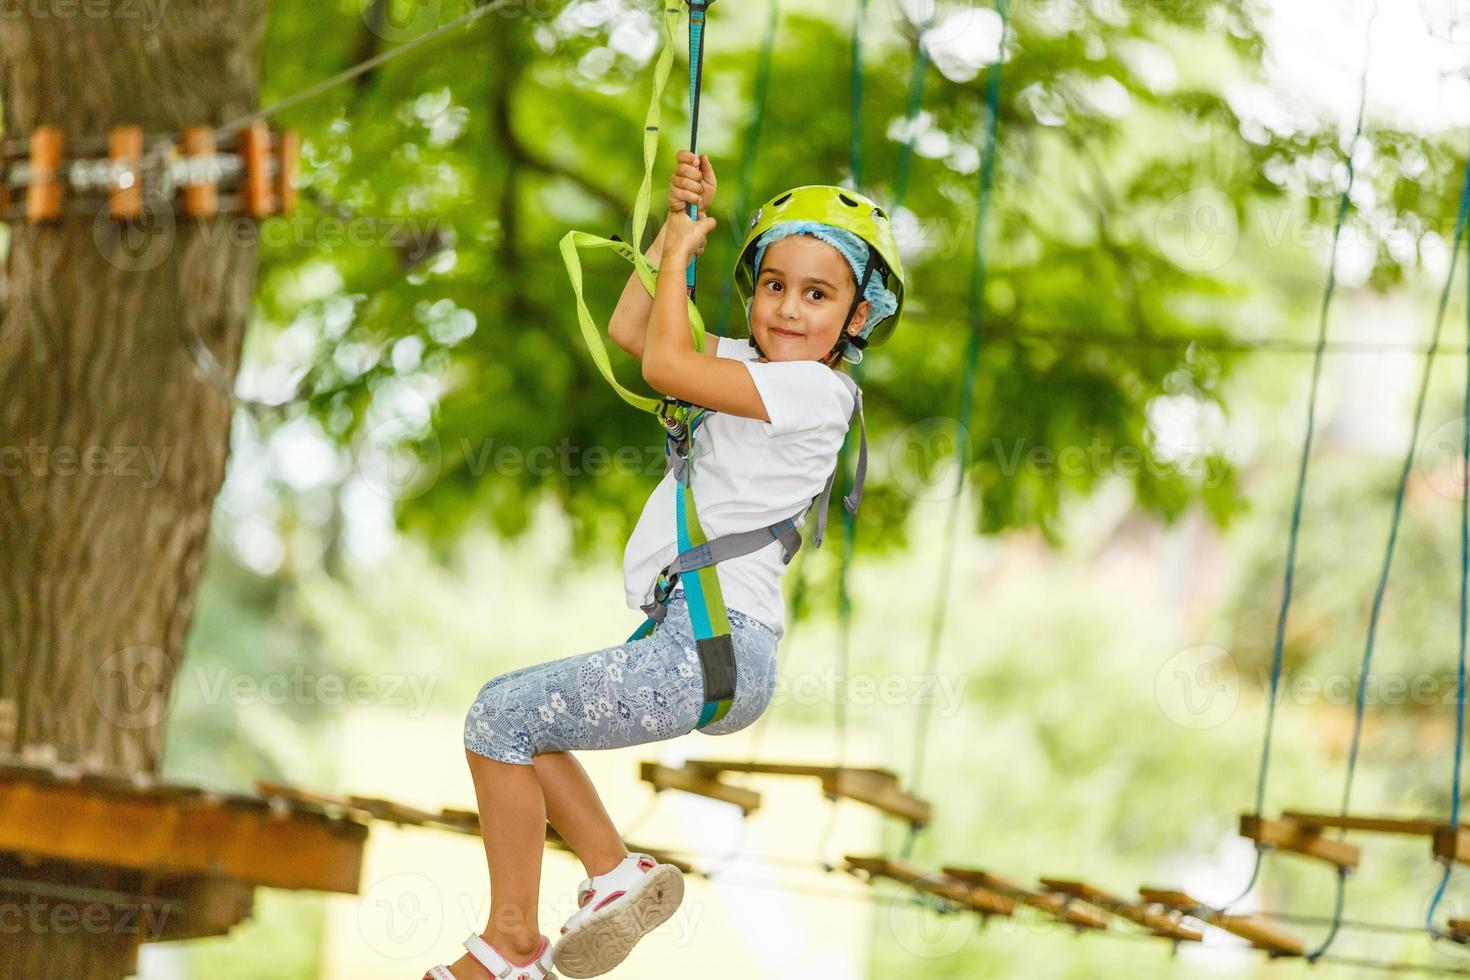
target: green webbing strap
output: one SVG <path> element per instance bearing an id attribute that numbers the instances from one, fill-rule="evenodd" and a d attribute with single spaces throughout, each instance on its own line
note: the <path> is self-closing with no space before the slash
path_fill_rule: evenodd
<path id="1" fill-rule="evenodd" d="M 564 236 L 559 246 L 574 290 L 581 333 L 598 369 L 621 398 L 630 405 L 655 414 L 665 422 L 676 479 L 676 531 L 679 552 L 708 543 L 699 522 L 693 497 L 691 448 L 696 429 L 709 412 L 679 401 L 636 394 L 622 386 L 614 376 L 602 331 L 585 305 L 580 249 L 607 248 L 629 261 L 649 295 L 656 295 L 657 271 L 640 251 L 650 208 L 653 166 L 657 155 L 662 95 L 672 68 L 674 47 L 683 7 L 665 6 L 665 46 L 656 65 L 654 87 L 645 122 L 643 179 L 636 199 L 629 242 L 573 230 Z M 704 672 L 704 702 L 696 729 L 721 719 L 729 711 L 735 692 L 735 664 L 727 611 L 714 564 L 683 577 L 690 618 Z M 691 96 L 693 116 L 697 123 L 698 89 L 697 73 L 702 54 L 703 15 L 707 2 L 696 2 L 698 29 L 691 31 Z M 694 350 L 705 352 L 705 327 L 691 294 L 686 301 Z M 674 581 L 661 574 L 655 586 L 655 598 L 661 607 Z M 630 636 L 630 641 L 652 635 L 659 621 L 652 615 Z"/>
<path id="2" fill-rule="evenodd" d="M 699 655 L 704 667 L 704 702 L 696 728 L 701 728 L 723 717 L 729 711 L 735 692 L 735 664 L 728 616 L 715 566 L 711 564 L 699 569 L 696 575 L 684 577 L 686 598 Z M 676 485 L 676 521 L 679 552 L 684 552 L 708 542 L 699 522 L 692 489 L 692 462 L 686 461 L 684 476 Z"/>
<path id="3" fill-rule="evenodd" d="M 605 238 L 581 231 L 571 230 L 560 241 L 560 249 L 573 288 L 581 333 L 594 362 L 603 376 L 623 400 L 634 407 L 661 416 L 671 413 L 664 399 L 634 393 L 620 384 L 613 372 L 602 328 L 594 320 L 585 303 L 580 250 L 597 248 L 609 249 L 632 264 L 636 273 L 651 297 L 656 293 L 657 271 L 642 253 L 641 245 L 650 210 L 653 169 L 658 150 L 662 95 L 672 69 L 676 35 L 683 10 L 683 6 L 667 6 L 665 10 L 665 45 L 655 69 L 654 88 L 645 120 L 644 143 L 644 173 L 635 203 L 630 239 L 627 243 L 617 238 Z M 692 300 L 687 304 L 694 349 L 701 352 L 705 350 L 705 325 Z M 681 406 L 671 410 L 678 418 L 686 415 L 688 410 Z"/>

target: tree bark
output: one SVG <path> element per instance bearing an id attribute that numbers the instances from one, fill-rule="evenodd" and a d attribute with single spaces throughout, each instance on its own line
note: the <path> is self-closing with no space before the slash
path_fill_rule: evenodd
<path id="1" fill-rule="evenodd" d="M 195 223 L 161 207 L 136 228 L 123 232 L 104 215 L 69 215 L 55 225 L 12 224 L 0 342 L 0 753 L 154 774 L 160 769 L 166 714 L 204 563 L 212 507 L 224 477 L 233 408 L 224 392 L 200 372 L 190 354 L 185 331 L 195 331 L 232 384 L 255 279 L 256 241 L 235 217 Z M 148 136 L 179 133 L 186 125 L 219 125 L 254 109 L 265 0 L 170 0 L 166 3 L 86 3 L 12 4 L 0 26 L 0 96 L 7 137 L 25 139 L 39 124 L 60 126 L 69 145 L 105 136 L 112 125 L 140 124 Z M 129 973 L 137 943 L 99 942 L 84 930 L 28 929 L 0 940 L 0 971 L 7 975 L 110 979 Z"/>

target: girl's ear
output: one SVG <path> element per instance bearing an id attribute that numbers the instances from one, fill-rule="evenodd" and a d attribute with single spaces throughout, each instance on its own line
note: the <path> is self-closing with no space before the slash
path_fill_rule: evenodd
<path id="1" fill-rule="evenodd" d="M 855 308 L 852 319 L 848 326 L 848 333 L 852 335 L 858 334 L 864 326 L 871 307 L 871 302 L 865 299 Z"/>

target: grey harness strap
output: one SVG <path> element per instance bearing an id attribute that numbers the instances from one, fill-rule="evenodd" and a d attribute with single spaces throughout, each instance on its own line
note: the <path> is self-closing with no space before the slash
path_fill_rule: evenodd
<path id="1" fill-rule="evenodd" d="M 838 472 L 835 465 L 821 493 L 794 516 L 761 528 L 723 535 L 677 555 L 674 561 L 663 569 L 655 583 L 653 602 L 640 607 L 648 617 L 659 623 L 663 621 L 667 602 L 680 573 L 692 571 L 761 550 L 775 540 L 781 543 L 783 564 L 788 564 L 803 544 L 799 526 L 814 502 L 817 508 L 817 527 L 812 539 L 813 547 L 820 547 L 825 533 L 830 495 Z M 861 390 L 852 378 L 841 372 L 833 372 L 853 396 L 854 406 L 848 425 L 856 415 L 860 430 L 859 455 L 853 489 L 843 500 L 850 515 L 856 516 L 861 501 L 867 469 L 867 449 Z M 669 452 L 668 469 L 682 471 L 688 457 L 681 451 Z M 688 446 L 680 445 L 675 450 L 687 450 Z M 693 441 L 691 432 L 683 438 Z"/>

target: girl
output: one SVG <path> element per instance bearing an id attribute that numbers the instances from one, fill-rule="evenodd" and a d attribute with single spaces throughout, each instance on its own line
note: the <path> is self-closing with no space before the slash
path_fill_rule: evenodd
<path id="1" fill-rule="evenodd" d="M 689 219 L 689 203 L 708 215 L 717 181 L 707 156 L 681 151 L 671 179 L 667 219 L 646 256 L 659 270 L 654 297 L 631 275 L 608 329 L 613 340 L 642 363 L 643 377 L 656 391 L 715 411 L 697 432 L 692 490 L 709 539 L 802 516 L 831 473 L 856 406 L 855 385 L 836 374 L 842 360 L 856 363 L 866 345 L 887 338 L 898 320 L 904 288 L 898 250 L 885 212 L 861 195 L 833 186 L 796 187 L 762 206 L 753 219 L 735 271 L 751 332 L 749 344 L 708 335 L 706 352 L 694 350 L 687 313 L 685 275 L 690 259 L 703 253 L 714 218 Z M 671 917 L 683 896 L 680 870 L 626 849 L 583 768 L 568 750 L 615 748 L 676 737 L 696 729 L 704 704 L 704 673 L 682 587 L 675 584 L 658 628 L 639 640 L 514 671 L 486 682 L 469 711 L 463 733 L 491 875 L 491 912 L 486 930 L 465 940 L 467 954 L 450 966 L 434 966 L 424 980 L 543 980 L 555 969 L 573 979 L 601 975 L 619 964 L 643 935 Z M 774 538 L 767 546 L 716 565 L 728 612 L 736 689 L 727 712 L 697 729 L 713 736 L 738 731 L 757 719 L 772 699 L 784 613 L 778 580 L 786 564 Z M 669 472 L 648 499 L 624 552 L 625 591 L 630 608 L 650 608 L 655 580 L 676 556 L 674 478 Z M 585 866 L 575 912 L 562 927 L 554 951 L 536 916 L 547 819 Z"/>

